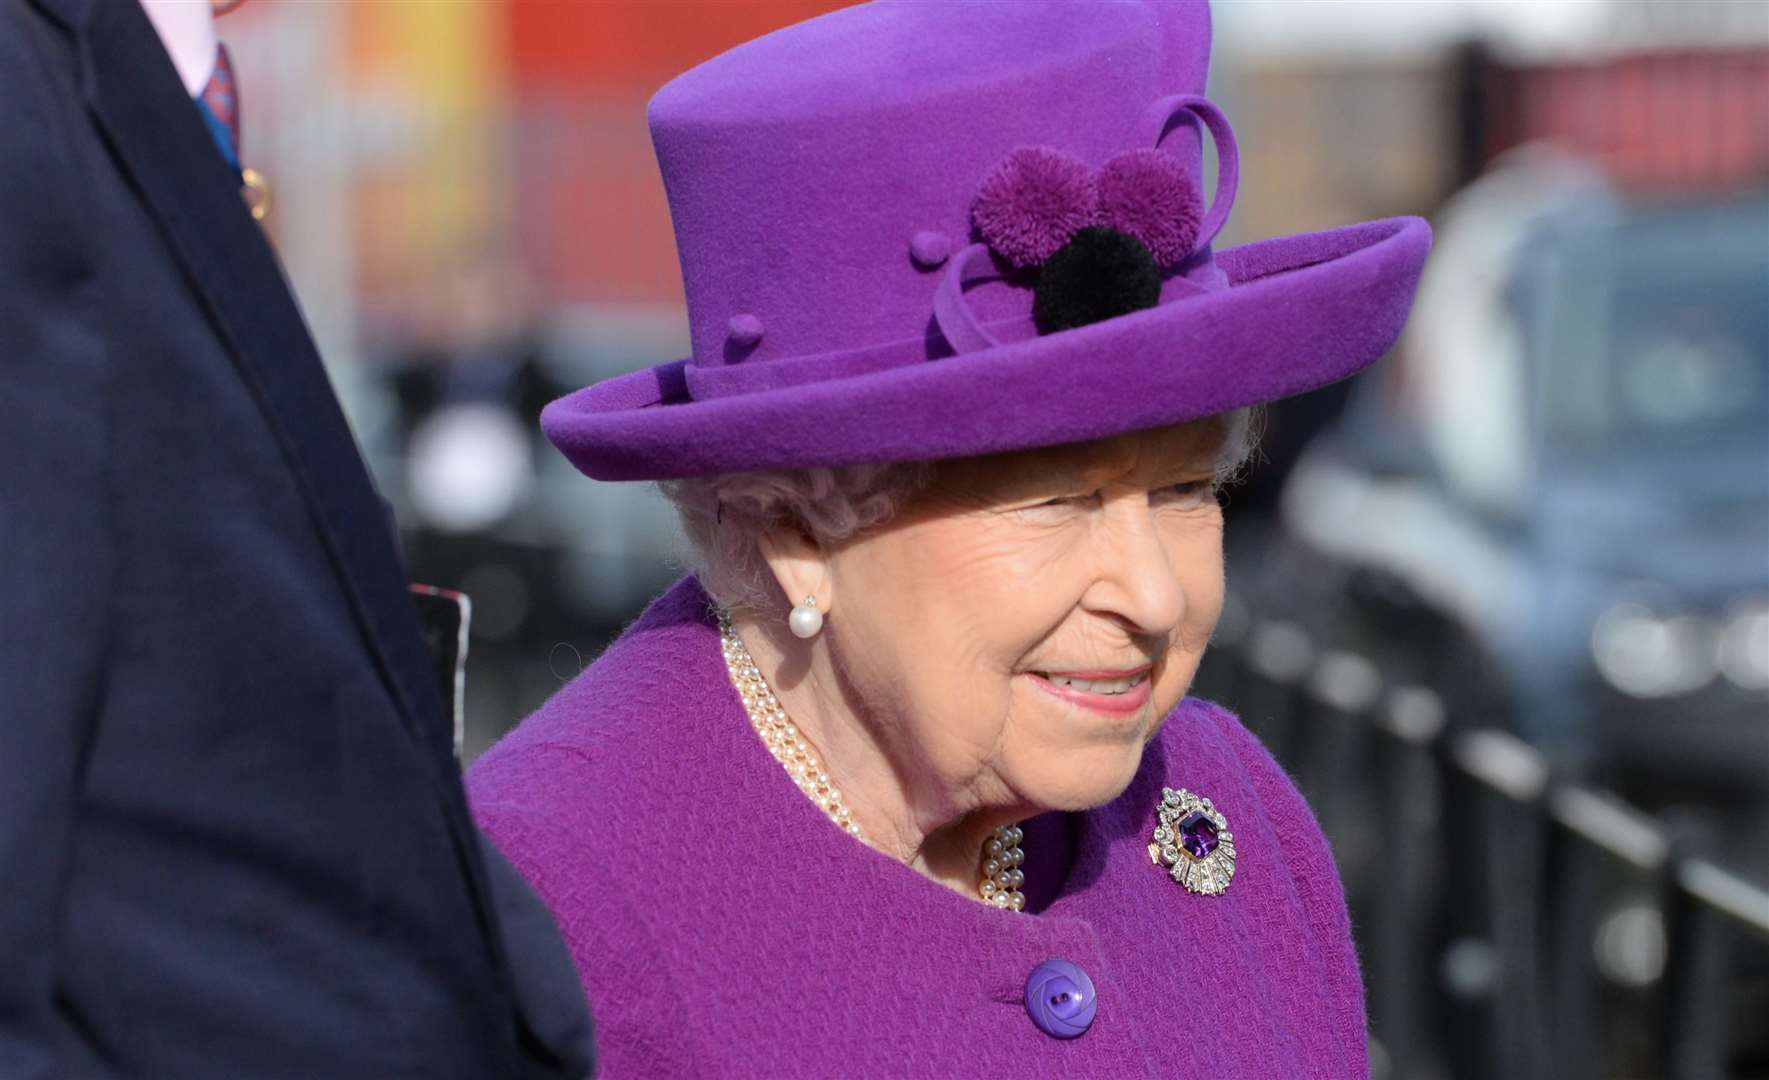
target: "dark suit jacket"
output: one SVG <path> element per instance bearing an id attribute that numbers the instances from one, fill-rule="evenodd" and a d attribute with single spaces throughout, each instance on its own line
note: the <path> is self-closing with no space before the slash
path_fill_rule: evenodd
<path id="1" fill-rule="evenodd" d="M 567 1075 L 587 1069 L 588 1025 L 577 980 L 545 913 L 474 831 L 390 528 L 275 259 L 145 16 L 133 0 L 0 0 L 0 1076 L 492 1078 Z"/>

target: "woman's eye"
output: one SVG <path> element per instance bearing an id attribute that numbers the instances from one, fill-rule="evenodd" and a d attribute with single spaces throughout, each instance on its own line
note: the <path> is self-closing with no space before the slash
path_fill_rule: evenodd
<path id="1" fill-rule="evenodd" d="M 1152 494 L 1157 501 L 1170 504 L 1199 505 L 1214 492 L 1211 480 L 1195 480 L 1172 485 L 1157 490 Z"/>

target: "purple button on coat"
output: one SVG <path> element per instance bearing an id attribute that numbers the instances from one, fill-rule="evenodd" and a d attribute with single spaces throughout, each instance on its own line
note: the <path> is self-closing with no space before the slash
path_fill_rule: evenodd
<path id="1" fill-rule="evenodd" d="M 1084 1034 L 1093 1021 L 1097 1008 L 1097 999 L 1094 985 L 1088 975 L 1077 965 L 1061 959 L 1051 959 L 1038 964 L 1028 978 L 1025 991 L 1025 1006 L 1033 1022 L 1045 1033 L 1055 1038 L 1068 1039 Z"/>

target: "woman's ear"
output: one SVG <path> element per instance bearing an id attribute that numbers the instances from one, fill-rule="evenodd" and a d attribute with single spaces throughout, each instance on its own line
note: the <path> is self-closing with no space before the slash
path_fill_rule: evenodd
<path id="1" fill-rule="evenodd" d="M 834 602 L 827 552 L 802 528 L 786 525 L 765 530 L 757 539 L 758 548 L 784 595 L 789 608 L 802 604 L 807 597 L 815 597 L 817 610 L 826 616 L 831 610 Z"/>

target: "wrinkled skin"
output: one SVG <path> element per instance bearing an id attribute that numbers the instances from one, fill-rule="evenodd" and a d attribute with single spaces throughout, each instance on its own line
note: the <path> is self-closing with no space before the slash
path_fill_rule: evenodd
<path id="1" fill-rule="evenodd" d="M 979 845 L 995 825 L 1055 809 L 1084 809 L 1111 801 L 1131 782 L 1145 745 L 1190 685 L 1221 610 L 1224 588 L 1222 513 L 1211 483 L 1225 425 L 1214 419 L 1087 443 L 939 463 L 929 490 L 909 501 L 885 527 L 827 548 L 795 529 L 764 537 L 762 550 L 786 597 L 816 596 L 826 625 L 809 643 L 785 633 L 784 610 L 764 625 L 748 621 L 738 627 L 790 715 L 816 749 L 872 845 L 965 894 L 974 893 Z M 1132 710 L 1102 711 L 1061 697 L 1040 673 L 1133 672 L 1147 668 L 1148 699 Z"/>

